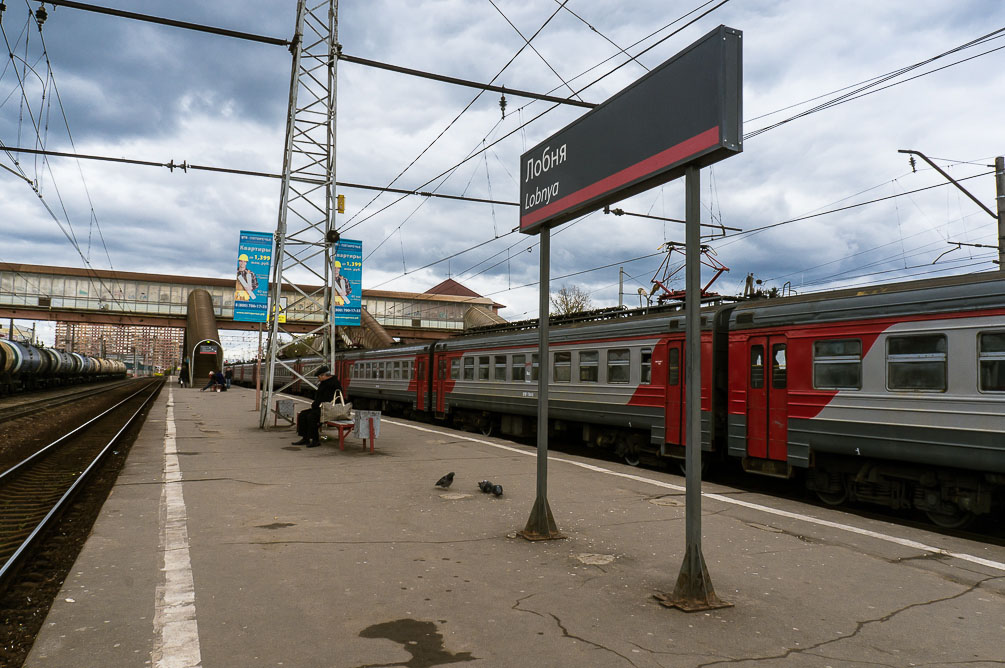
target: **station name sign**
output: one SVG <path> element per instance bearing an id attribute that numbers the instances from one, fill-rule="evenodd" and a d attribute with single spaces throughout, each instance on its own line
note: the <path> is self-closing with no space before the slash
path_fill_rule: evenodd
<path id="1" fill-rule="evenodd" d="M 532 235 L 681 176 L 688 165 L 706 166 L 742 151 L 742 32 L 721 25 L 661 65 L 520 157 L 520 231 Z"/>

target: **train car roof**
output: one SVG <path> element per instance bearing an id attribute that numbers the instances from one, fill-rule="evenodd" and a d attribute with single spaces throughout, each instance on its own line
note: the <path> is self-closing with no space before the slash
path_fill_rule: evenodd
<path id="1" fill-rule="evenodd" d="M 683 309 L 645 314 L 624 312 L 606 319 L 551 326 L 549 340 L 551 344 L 575 341 L 616 337 L 620 339 L 676 333 L 684 335 L 686 318 Z M 436 345 L 438 350 L 466 350 L 498 346 L 528 346 L 538 343 L 538 333 L 536 327 L 527 327 L 512 331 L 503 330 L 469 334 L 439 341 Z M 702 313 L 702 329 L 710 329 L 714 314 L 720 310 L 732 308 L 728 305 L 703 308 Z"/>
<path id="2" fill-rule="evenodd" d="M 363 350 L 363 349 L 340 351 L 341 359 L 350 360 L 366 360 L 371 358 L 402 357 L 413 357 L 417 355 L 425 354 L 429 352 L 430 343 L 419 344 L 395 346 L 387 348 Z"/>
<path id="3" fill-rule="evenodd" d="M 961 311 L 1005 308 L 1005 275 L 997 271 L 985 273 L 946 277 L 847 289 L 781 298 L 760 300 L 736 305 L 729 317 L 730 330 L 739 330 L 766 327 L 836 322 L 850 320 L 928 314 L 952 313 Z"/>

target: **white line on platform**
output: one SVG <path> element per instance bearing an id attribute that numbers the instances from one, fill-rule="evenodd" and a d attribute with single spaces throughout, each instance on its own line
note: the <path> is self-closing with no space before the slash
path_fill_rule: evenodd
<path id="1" fill-rule="evenodd" d="M 869 537 L 907 547 L 966 561 L 1005 572 L 1005 563 L 986 559 L 963 553 L 954 552 L 915 541 L 805 515 L 777 509 L 713 493 L 702 493 L 703 497 L 725 503 L 744 507 L 758 511 Z M 632 480 L 676 491 L 685 492 L 685 487 L 637 475 L 618 472 L 603 467 L 549 455 L 549 461 L 562 462 L 596 472 Z M 537 451 L 517 448 L 455 433 L 450 433 L 390 420 L 384 419 L 387 423 L 439 435 L 466 440 L 523 455 L 537 457 Z"/>
<path id="2" fill-rule="evenodd" d="M 155 645 L 151 654 L 152 663 L 155 668 L 198 668 L 201 664 L 201 654 L 196 616 L 194 583 L 189 551 L 187 528 L 187 515 L 182 490 L 182 478 L 176 446 L 176 431 L 173 409 L 173 389 L 169 389 L 164 446 L 164 482 L 160 505 L 161 548 L 163 556 L 163 583 L 157 587 L 154 619 Z"/>

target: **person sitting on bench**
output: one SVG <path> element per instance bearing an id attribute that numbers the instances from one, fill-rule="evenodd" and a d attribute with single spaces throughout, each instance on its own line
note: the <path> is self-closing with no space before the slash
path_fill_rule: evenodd
<path id="1" fill-rule="evenodd" d="M 333 401 L 335 393 L 342 390 L 339 380 L 331 372 L 327 366 L 322 366 L 317 370 L 316 375 L 319 381 L 311 407 L 299 412 L 297 418 L 297 433 L 301 436 L 300 440 L 293 442 L 292 445 L 305 445 L 309 447 L 317 447 L 320 443 L 319 431 L 321 414 L 321 404 Z"/>

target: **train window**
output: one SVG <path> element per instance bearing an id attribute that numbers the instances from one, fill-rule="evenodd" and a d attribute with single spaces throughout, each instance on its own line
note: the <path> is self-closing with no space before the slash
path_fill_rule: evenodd
<path id="1" fill-rule="evenodd" d="M 553 378 L 554 382 L 565 382 L 567 383 L 571 381 L 571 352 L 556 352 L 554 355 L 554 361 Z"/>
<path id="2" fill-rule="evenodd" d="M 652 348 L 641 348 L 640 363 L 641 370 L 640 381 L 641 384 L 651 384 Z"/>
<path id="3" fill-rule="evenodd" d="M 861 389 L 861 341 L 857 339 L 814 341 L 813 356 L 813 372 L 814 376 L 813 385 L 815 389 L 833 389 L 854 390 Z"/>
<path id="4" fill-rule="evenodd" d="M 477 376 L 479 380 L 489 380 L 489 374 L 490 356 L 480 356 L 478 359 Z"/>
<path id="5" fill-rule="evenodd" d="M 607 352 L 607 383 L 628 383 L 630 380 L 630 349 L 614 349 Z"/>
<path id="6" fill-rule="evenodd" d="M 944 334 L 893 337 L 887 338 L 887 387 L 892 390 L 917 390 L 946 391 L 947 340 Z"/>
<path id="7" fill-rule="evenodd" d="M 531 381 L 536 383 L 539 379 L 539 357 L 536 353 L 532 355 L 531 374 Z"/>
<path id="8" fill-rule="evenodd" d="M 979 387 L 981 391 L 990 392 L 1005 392 L 1005 332 L 985 332 L 978 335 L 979 345 L 978 349 L 979 357 Z"/>
<path id="9" fill-rule="evenodd" d="M 772 347 L 772 359 L 771 382 L 773 388 L 781 389 L 786 388 L 787 379 L 786 344 L 774 344 Z"/>
<path id="10" fill-rule="evenodd" d="M 599 381 L 599 352 L 595 351 L 581 351 L 579 354 L 579 378 L 580 382 L 590 382 L 595 383 Z"/>
<path id="11" fill-rule="evenodd" d="M 410 380 L 413 375 L 413 360 L 409 360 L 405 362 L 403 370 L 403 377 Z"/>
<path id="12" fill-rule="evenodd" d="M 381 361 L 378 365 L 378 377 L 383 380 L 386 376 L 386 371 L 387 363 Z"/>
<path id="13" fill-rule="evenodd" d="M 761 345 L 752 345 L 750 348 L 750 389 L 759 389 L 764 387 L 764 347 Z"/>
<path id="14" fill-rule="evenodd" d="M 464 357 L 464 369 L 463 376 L 465 380 L 474 380 L 474 357 Z"/>
<path id="15" fill-rule="evenodd" d="M 401 361 L 394 361 L 392 369 L 392 379 L 401 379 Z"/>
<path id="16" fill-rule="evenodd" d="M 667 382 L 668 386 L 675 386 L 679 384 L 680 380 L 680 348 L 674 346 L 669 349 L 668 354 L 668 378 Z"/>
<path id="17" fill-rule="evenodd" d="M 453 359 L 450 363 L 450 378 L 456 380 L 460 377 L 460 359 Z"/>
<path id="18" fill-rule="evenodd" d="M 512 380 L 515 382 L 524 382 L 526 379 L 526 370 L 525 366 L 526 362 L 526 356 L 521 354 L 522 355 L 513 355 L 512 362 Z"/>
<path id="19" fill-rule="evenodd" d="M 497 381 L 506 381 L 506 373 L 507 359 L 505 355 L 496 355 L 494 358 L 494 375 L 493 379 Z"/>

